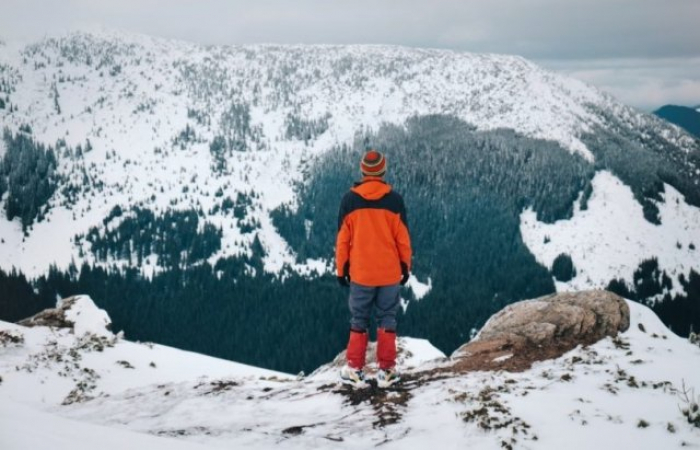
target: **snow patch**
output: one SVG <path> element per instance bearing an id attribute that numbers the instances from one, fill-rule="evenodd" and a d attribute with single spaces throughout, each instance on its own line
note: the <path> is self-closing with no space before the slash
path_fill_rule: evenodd
<path id="1" fill-rule="evenodd" d="M 506 355 L 500 356 L 493 359 L 492 361 L 496 363 L 502 362 L 507 360 L 513 357 L 513 354 L 508 354 Z"/>
<path id="2" fill-rule="evenodd" d="M 432 288 L 432 281 L 430 277 L 428 278 L 427 283 L 423 283 L 419 281 L 417 277 L 413 274 L 411 274 L 406 284 L 407 287 L 410 287 L 414 294 L 416 300 L 420 300 L 426 296 L 430 292 Z"/>
<path id="3" fill-rule="evenodd" d="M 443 359 L 447 356 L 441 351 L 432 345 L 428 340 L 406 337 L 401 337 L 399 340 L 399 347 L 405 352 L 402 360 L 400 369 L 412 368 L 417 367 L 427 362 L 439 359 Z"/>
<path id="4" fill-rule="evenodd" d="M 126 448 L 157 450 L 202 450 L 210 447 L 173 438 L 159 437 L 122 428 L 112 427 L 66 418 L 34 408 L 21 402 L 4 399 L 0 403 L 0 438 L 3 450 L 20 450 L 50 448 L 54 450 L 87 450 L 91 449 L 112 450 L 122 450 Z"/>
<path id="5" fill-rule="evenodd" d="M 535 212 L 531 209 L 524 210 L 520 218 L 520 229 L 524 242 L 540 263 L 551 269 L 555 257 L 563 253 L 570 255 L 576 269 L 576 275 L 569 283 L 556 282 L 557 291 L 583 290 L 593 288 L 604 288 L 614 278 L 622 278 L 631 286 L 633 280 L 633 274 L 643 260 L 657 257 L 660 270 L 666 271 L 673 281 L 672 295 L 683 293 L 683 288 L 677 278 L 682 274 L 687 276 L 700 257 L 700 209 L 686 203 L 684 196 L 671 186 L 665 183 L 664 201 L 658 203 L 661 225 L 650 224 L 644 217 L 642 207 L 634 197 L 630 188 L 609 171 L 599 171 L 592 180 L 593 191 L 586 210 L 581 210 L 580 203 L 576 203 L 573 218 L 549 224 L 538 221 Z"/>
<path id="6" fill-rule="evenodd" d="M 72 304 L 65 310 L 65 318 L 74 324 L 73 327 L 74 332 L 77 336 L 81 336 L 85 334 L 93 334 L 98 336 L 111 337 L 114 335 L 107 329 L 111 324 L 111 320 L 105 310 L 98 308 L 89 296 L 83 295 L 71 297 Z M 56 306 L 60 309 L 64 300 L 59 300 Z"/>

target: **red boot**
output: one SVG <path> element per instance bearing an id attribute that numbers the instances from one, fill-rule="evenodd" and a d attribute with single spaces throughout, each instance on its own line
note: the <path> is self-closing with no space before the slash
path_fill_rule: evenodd
<path id="1" fill-rule="evenodd" d="M 352 329 L 351 330 L 346 354 L 348 365 L 354 369 L 363 369 L 365 365 L 366 351 L 368 340 L 368 333 Z"/>
<path id="2" fill-rule="evenodd" d="M 396 357 L 397 353 L 396 348 L 396 332 L 393 330 L 388 330 L 380 327 L 377 331 L 377 360 L 380 368 L 385 370 L 394 368 L 396 364 Z"/>

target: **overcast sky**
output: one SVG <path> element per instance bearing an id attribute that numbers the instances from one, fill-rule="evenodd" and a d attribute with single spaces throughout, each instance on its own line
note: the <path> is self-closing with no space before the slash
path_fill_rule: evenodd
<path id="1" fill-rule="evenodd" d="M 281 43 L 378 43 L 522 55 L 548 68 L 565 72 L 610 92 L 626 103 L 647 110 L 669 103 L 692 105 L 700 104 L 700 0 L 372 0 L 253 0 L 0 0 L 0 36 L 6 40 L 31 40 L 49 34 L 87 25 L 101 24 L 154 35 L 210 44 Z"/>

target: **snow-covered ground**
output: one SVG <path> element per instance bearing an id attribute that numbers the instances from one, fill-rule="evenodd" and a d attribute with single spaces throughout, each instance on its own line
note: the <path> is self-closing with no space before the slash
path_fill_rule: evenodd
<path id="1" fill-rule="evenodd" d="M 576 276 L 567 283 L 557 282 L 557 291 L 607 287 L 612 275 L 631 282 L 634 272 L 642 261 L 656 257 L 661 271 L 665 271 L 673 281 L 672 294 L 676 294 L 683 289 L 677 278 L 683 274 L 687 280 L 691 268 L 697 271 L 700 258 L 700 209 L 687 204 L 683 196 L 670 185 L 664 184 L 664 201 L 658 203 L 661 225 L 649 223 L 644 217 L 642 207 L 635 199 L 630 188 L 608 171 L 599 171 L 592 181 L 593 191 L 586 210 L 581 210 L 579 202 L 575 206 L 573 217 L 550 224 L 539 222 L 534 211 L 530 209 L 522 213 L 520 227 L 524 242 L 540 263 L 551 268 L 556 257 L 563 253 L 570 255 L 576 270 Z"/>
<path id="2" fill-rule="evenodd" d="M 152 436 L 147 434 L 65 418 L 55 414 L 45 412 L 20 402 L 4 399 L 0 404 L 0 445 L 7 450 L 21 450 L 50 448 L 60 450 L 102 449 L 107 450 L 122 450 L 126 448 L 157 450 L 194 450 L 207 448 L 206 446 L 182 440 Z"/>
<path id="3" fill-rule="evenodd" d="M 426 361 L 437 355 L 425 341 L 406 343 L 419 362 L 414 370 L 404 364 L 406 382 L 401 389 L 363 393 L 341 388 L 324 376 L 297 378 L 159 346 L 131 343 L 112 336 L 103 340 L 76 335 L 66 329 L 30 328 L 0 322 L 5 339 L 0 347 L 0 446 L 5 450 L 36 448 L 75 450 L 106 448 L 192 449 L 197 448 L 332 448 L 363 449 L 380 445 L 390 449 L 422 449 L 427 447 L 496 449 L 507 448 L 546 449 L 635 448 L 639 449 L 700 448 L 700 429 L 688 423 L 680 410 L 684 407 L 682 390 L 699 392 L 700 348 L 671 333 L 648 308 L 631 302 L 631 328 L 616 339 L 607 338 L 587 348 L 579 347 L 555 360 L 540 362 L 521 374 L 498 371 L 435 375 L 430 369 L 450 364 L 442 358 Z M 12 343 L 8 336 L 23 337 L 23 342 Z M 85 392 L 83 396 L 70 395 L 76 388 Z"/>
<path id="4" fill-rule="evenodd" d="M 12 389 L 2 392 L 11 399 L 48 405 L 61 404 L 77 387 L 81 395 L 110 395 L 140 386 L 168 382 L 180 382 L 209 377 L 272 377 L 289 378 L 289 375 L 223 360 L 152 343 L 135 343 L 127 341 L 107 330 L 106 326 L 110 321 L 105 311 L 97 308 L 88 296 L 80 296 L 66 314 L 66 318 L 75 324 L 73 329 L 59 329 L 43 327 L 28 328 L 3 321 L 0 330 L 21 335 L 23 340 L 21 345 L 8 344 L 0 348 L 2 355 L 0 370 L 3 381 L 1 386 L 12 385 Z"/>

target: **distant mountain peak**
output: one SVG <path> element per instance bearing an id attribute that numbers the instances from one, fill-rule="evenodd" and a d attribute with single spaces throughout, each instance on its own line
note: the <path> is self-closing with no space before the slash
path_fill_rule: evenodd
<path id="1" fill-rule="evenodd" d="M 673 105 L 666 105 L 653 112 L 654 114 L 682 128 L 696 137 L 700 138 L 700 106 L 692 107 Z"/>

